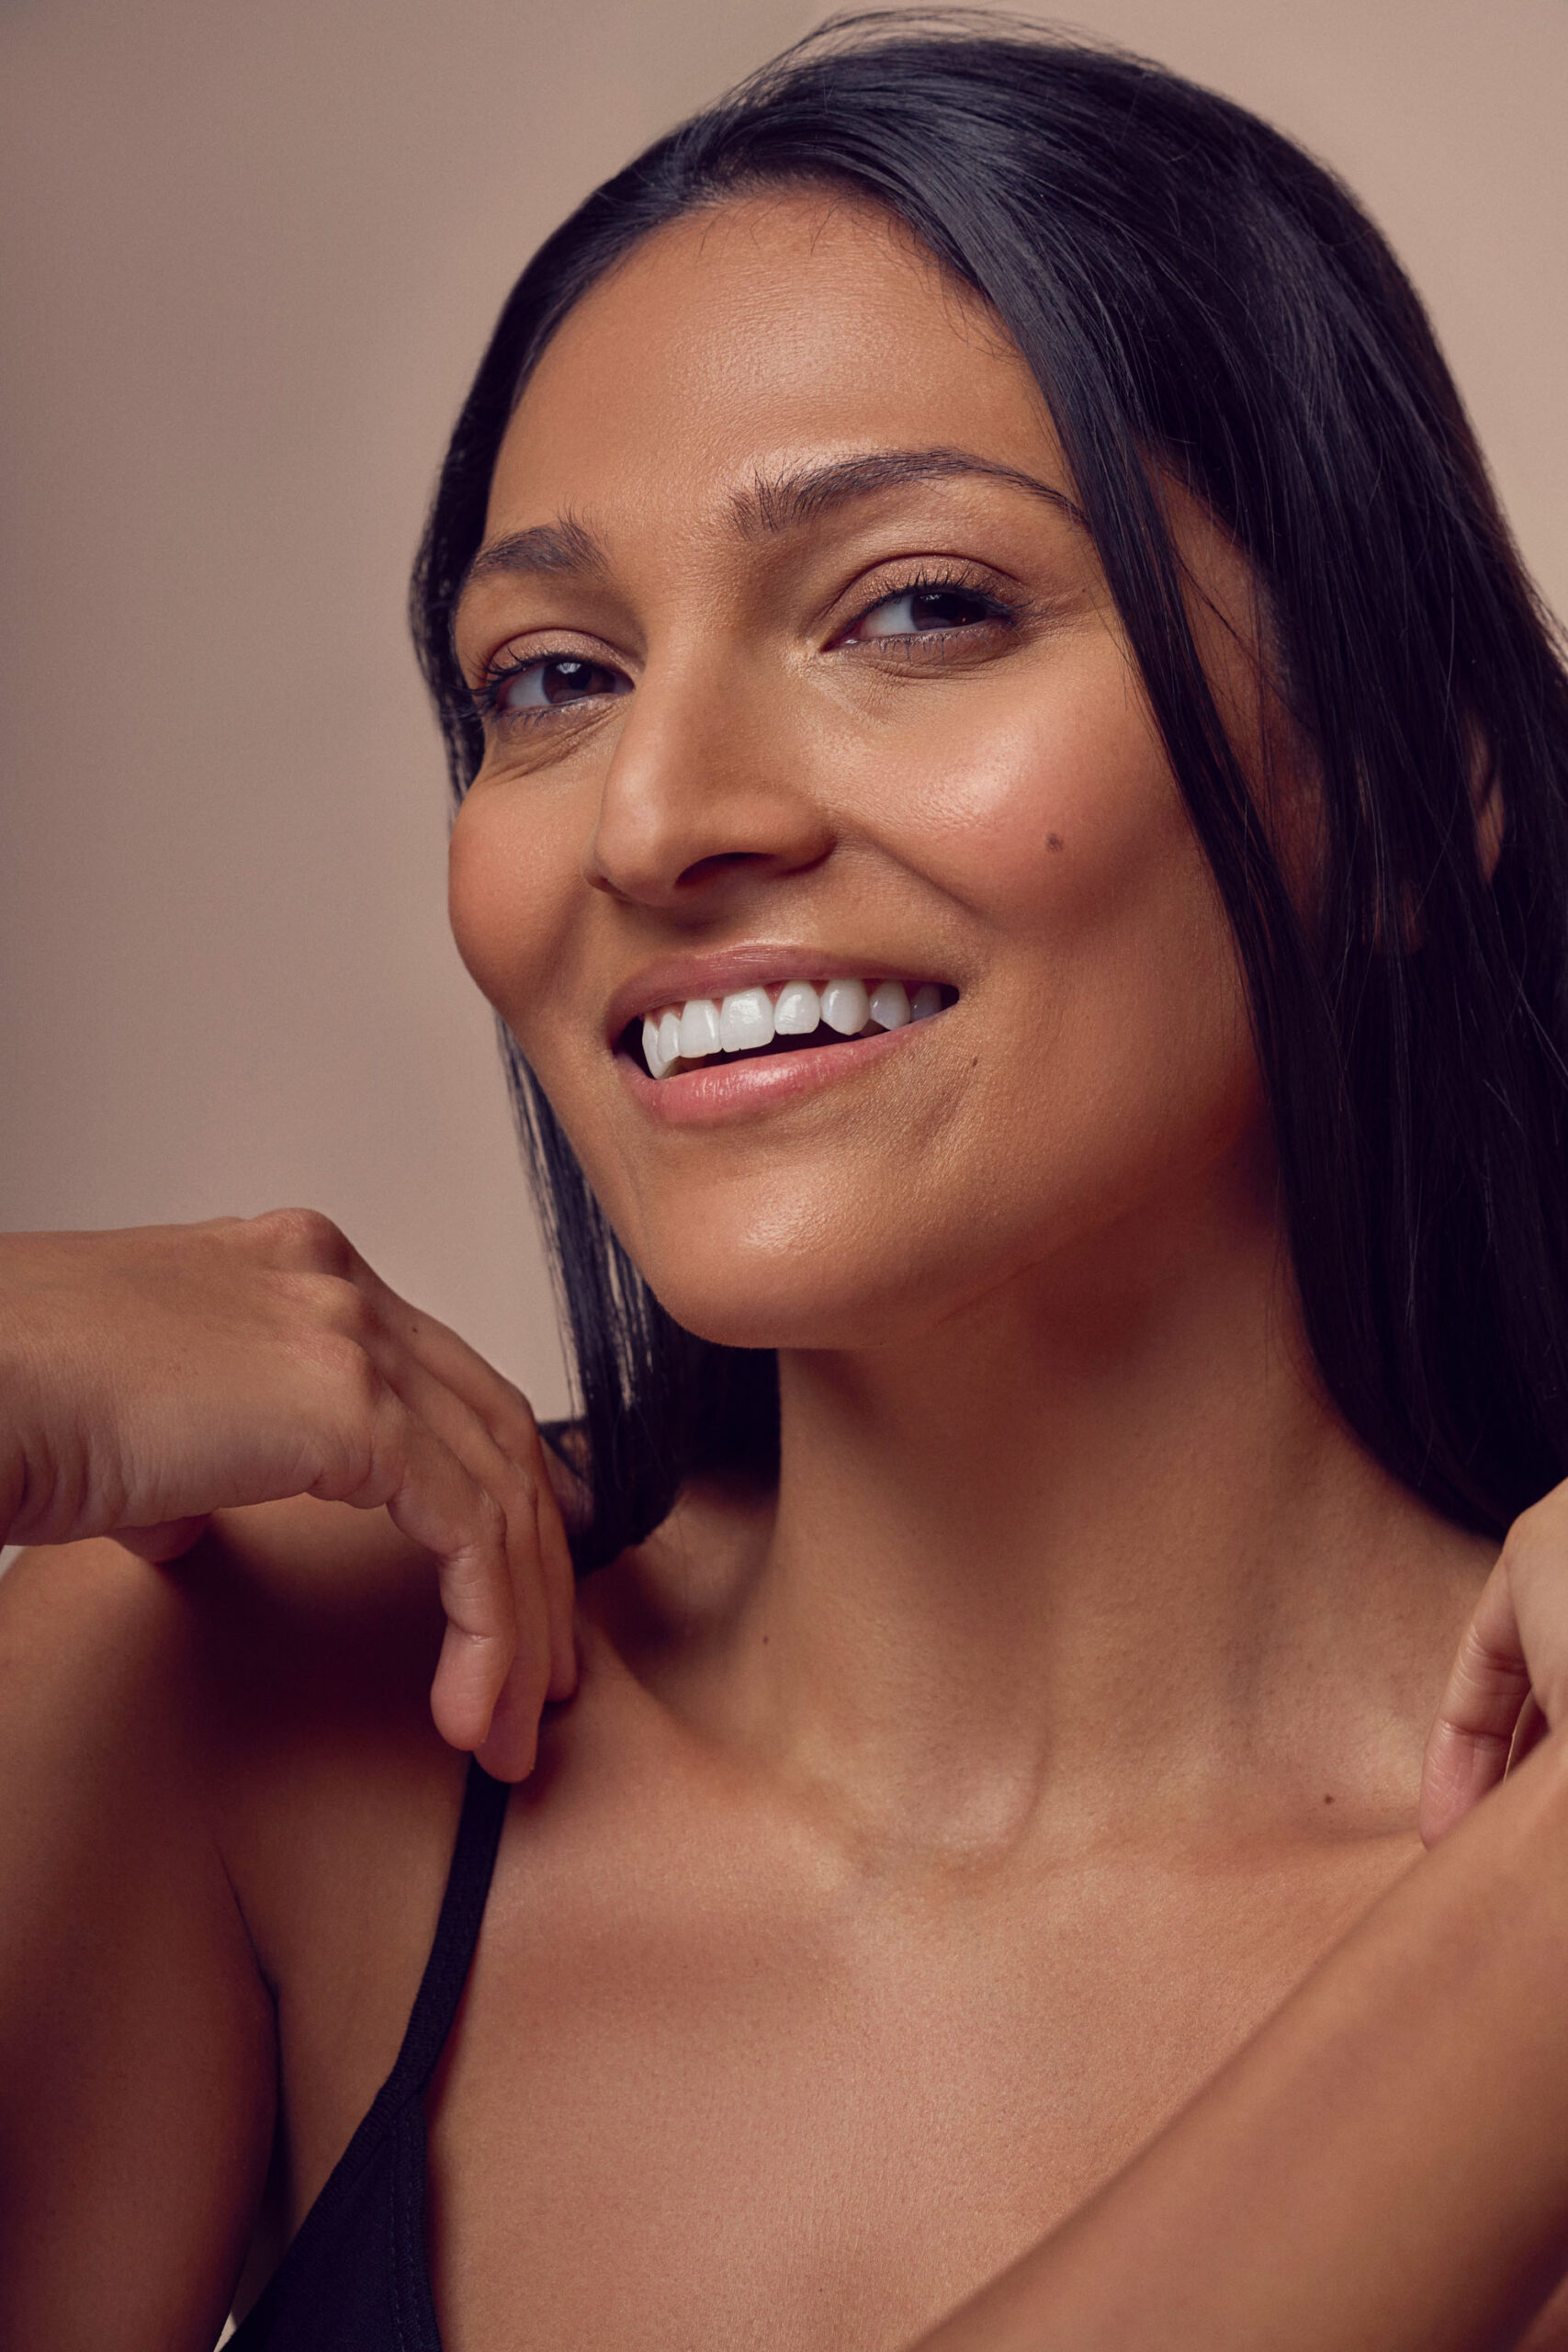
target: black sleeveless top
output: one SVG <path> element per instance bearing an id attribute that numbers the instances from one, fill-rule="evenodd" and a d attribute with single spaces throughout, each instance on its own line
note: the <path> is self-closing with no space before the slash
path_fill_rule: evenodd
<path id="1" fill-rule="evenodd" d="M 426 2140 L 422 2098 L 450 2032 L 468 1975 L 491 1883 L 509 1790 L 473 1763 L 469 1769 L 457 1836 L 434 1939 L 395 2065 L 306 2217 L 259 2301 L 225 2347 L 225 2352 L 442 2352 L 431 2287 L 424 2229 Z"/>

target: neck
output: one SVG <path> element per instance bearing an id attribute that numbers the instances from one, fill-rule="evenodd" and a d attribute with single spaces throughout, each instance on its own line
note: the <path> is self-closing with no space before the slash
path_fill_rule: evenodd
<path id="1" fill-rule="evenodd" d="M 1201 1213 L 1162 1218 L 1156 1243 L 1115 1234 L 1089 1265 L 1027 1270 L 919 1339 L 857 1353 L 791 1351 L 781 1357 L 782 1478 L 772 1531 L 723 1616 L 724 1711 L 787 1768 L 830 1786 L 887 1834 L 991 1845 L 1059 1807 L 1062 1821 L 1120 1812 L 1140 1822 L 1341 1803 L 1337 1821 L 1405 1800 L 1446 1663 L 1487 1561 L 1484 1549 L 1437 1519 L 1369 1459 L 1338 1421 L 1315 1382 L 1279 1237 L 1262 1217 L 1246 1230 Z"/>

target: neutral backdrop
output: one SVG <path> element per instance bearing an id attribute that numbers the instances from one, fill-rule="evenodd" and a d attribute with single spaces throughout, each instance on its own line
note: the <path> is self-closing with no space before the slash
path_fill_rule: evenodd
<path id="1" fill-rule="evenodd" d="M 797 0 L 0 0 L 0 172 L 4 176 L 4 828 L 0 855 L 0 1227 L 104 1226 L 310 1202 L 333 1214 L 392 1282 L 458 1326 L 551 1410 L 565 1396 L 552 1316 L 485 1010 L 456 961 L 443 910 L 444 778 L 401 623 L 405 572 L 444 435 L 506 287 L 541 234 L 636 147 L 820 17 Z M 1070 20 L 1160 58 L 1252 104 L 1343 171 L 1389 232 L 1431 306 L 1529 559 L 1559 607 L 1568 603 L 1564 287 L 1568 243 L 1568 0 L 1104 0 Z"/>

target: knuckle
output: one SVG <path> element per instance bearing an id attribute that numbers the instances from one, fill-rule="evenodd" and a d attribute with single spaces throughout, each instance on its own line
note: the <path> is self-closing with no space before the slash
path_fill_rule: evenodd
<path id="1" fill-rule="evenodd" d="M 537 1523 L 536 1503 L 534 1491 L 527 1482 L 512 1475 L 505 1480 L 502 1492 L 507 1556 L 514 1569 L 525 1558 L 531 1558 L 537 1549 L 536 1531 Z"/>
<path id="2" fill-rule="evenodd" d="M 1507 1530 L 1498 1561 L 1513 1579 L 1530 1578 L 1564 1549 L 1568 1532 L 1562 1506 L 1551 1508 L 1557 1498 L 1555 1494 L 1530 1507 L 1515 1520 Z"/>
<path id="3" fill-rule="evenodd" d="M 531 1450 L 542 1443 L 536 1417 L 528 1398 L 523 1391 L 509 1381 L 502 1381 L 506 1408 L 517 1424 L 526 1434 Z"/>
<path id="4" fill-rule="evenodd" d="M 499 1552 L 504 1551 L 508 1529 L 507 1514 L 499 1499 L 486 1488 L 479 1487 L 477 1493 L 474 1515 L 476 1536 L 484 1549 Z"/>
<path id="5" fill-rule="evenodd" d="M 322 1321 L 337 1335 L 345 1338 L 363 1351 L 367 1351 L 380 1330 L 379 1320 L 369 1301 L 354 1283 L 331 1275 L 316 1278 L 320 1283 L 318 1307 Z"/>
<path id="6" fill-rule="evenodd" d="M 468 1387 L 473 1409 L 496 1443 L 515 1462 L 532 1462 L 540 1443 L 536 1422 L 525 1395 L 481 1360 L 478 1363 L 479 1377 Z"/>
<path id="7" fill-rule="evenodd" d="M 367 1349 L 379 1327 L 371 1306 L 355 1283 L 332 1273 L 313 1271 L 288 1271 L 274 1275 L 275 1291 L 288 1315 L 307 1328 L 346 1339 L 362 1349 Z"/>
<path id="8" fill-rule="evenodd" d="M 237 1215 L 223 1215 L 194 1223 L 186 1230 L 194 1240 L 222 1245 L 253 1246 L 261 1238 L 259 1229 L 265 1222 L 264 1217 L 247 1217 Z"/>
<path id="9" fill-rule="evenodd" d="M 349 1334 L 334 1329 L 320 1329 L 300 1336 L 294 1342 L 295 1351 L 307 1372 L 313 1376 L 341 1414 L 344 1408 L 359 1422 L 371 1418 L 388 1392 L 381 1375 L 364 1349 Z"/>
<path id="10" fill-rule="evenodd" d="M 278 1263 L 294 1270 L 344 1275 L 352 1262 L 352 1249 L 342 1230 L 323 1213 L 311 1208 L 296 1206 L 273 1209 L 252 1220 L 251 1227 L 266 1254 Z"/>

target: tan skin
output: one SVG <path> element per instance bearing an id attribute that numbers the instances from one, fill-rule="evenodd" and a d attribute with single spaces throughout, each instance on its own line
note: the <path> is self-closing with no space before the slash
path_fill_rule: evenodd
<path id="1" fill-rule="evenodd" d="M 452 921 L 468 967 L 525 1044 L 624 1239 L 676 1315 L 711 1338 L 781 1348 L 784 1467 L 777 1498 L 712 1484 L 580 1596 L 574 1663 L 553 1469 L 520 1398 L 311 1220 L 5 1247 L 15 1341 L 13 1523 L 51 1540 L 112 1529 L 164 1558 L 226 1512 L 172 1570 L 101 1542 L 24 1561 L 3 1589 L 5 1883 L 21 1892 L 0 1950 L 10 2216 L 0 2320 L 25 2348 L 209 2345 L 257 2215 L 276 2120 L 276 2230 L 297 2227 L 392 2059 L 431 1935 L 469 1745 L 508 1778 L 539 1762 L 513 1802 L 468 2000 L 433 2103 L 433 2252 L 450 2352 L 905 2346 L 1063 2222 L 1159 2129 L 1415 1860 L 1423 1744 L 1495 1552 L 1432 1515 L 1364 1455 L 1325 1406 L 1301 1336 L 1234 950 L 1134 679 L 1037 389 L 987 318 L 873 212 L 807 193 L 748 200 L 660 233 L 579 306 L 546 354 L 508 434 L 457 643 L 470 678 L 510 665 L 452 849 Z M 1088 2220 L 940 2341 L 980 2352 L 1089 2337 L 1162 2215 L 1188 2267 L 1224 2269 L 1225 2162 L 1258 2178 L 1303 2136 L 1295 2066 L 1324 2001 L 1402 2018 L 1411 1954 L 1448 1947 L 1402 1891 L 1122 2192 L 1134 2222 Z M 616 1053 L 630 1013 L 688 993 L 705 958 L 740 979 L 846 973 L 941 981 L 956 1001 L 808 1091 L 680 1121 Z M 1506 1554 L 1427 1771 L 1434 1834 L 1496 1774 L 1530 1673 L 1551 1717 L 1568 1667 L 1561 1532 L 1551 1517 Z M 1260 677 L 1246 572 L 1201 514 L 1178 507 L 1195 628 L 1237 742 L 1305 875 L 1311 789 Z M 1428 1904 L 1517 1901 L 1519 1968 L 1559 1947 L 1551 1869 L 1568 1818 L 1555 1741 L 1416 1878 Z M 1470 2039 L 1506 2084 L 1518 1987 L 1473 1991 Z M 1350 2095 L 1313 2121 L 1341 2177 L 1368 2118 Z M 1313 2241 L 1323 2278 L 1355 2275 L 1365 2211 Z M 1335 2344 L 1439 2341 L 1407 2294 L 1408 2337 L 1353 2309 Z M 518 535 L 567 522 L 551 564 L 523 566 Z M 1557 2088 L 1533 2043 L 1519 2078 Z"/>

